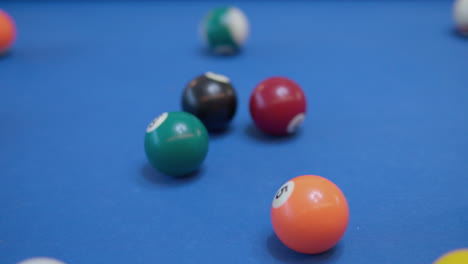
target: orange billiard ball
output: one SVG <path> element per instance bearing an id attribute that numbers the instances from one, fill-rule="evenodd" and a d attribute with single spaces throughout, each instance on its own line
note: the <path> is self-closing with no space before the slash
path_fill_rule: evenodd
<path id="1" fill-rule="evenodd" d="M 349 220 L 349 209 L 347 201 L 343 193 L 338 186 L 331 181 L 323 177 L 315 175 L 301 175 L 290 180 L 280 187 L 273 200 L 271 210 L 271 219 L 274 231 L 281 242 L 291 249 L 300 253 L 309 254 L 315 254 L 322 253 L 334 247 L 341 239 L 345 233 Z"/>
<path id="2" fill-rule="evenodd" d="M 13 44 L 16 38 L 16 26 L 11 16 L 10 16 L 4 11 L 0 9 L 0 55 L 7 52 Z"/>

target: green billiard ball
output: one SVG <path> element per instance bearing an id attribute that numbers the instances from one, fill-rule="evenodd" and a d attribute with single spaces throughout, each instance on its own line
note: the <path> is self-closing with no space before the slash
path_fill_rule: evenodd
<path id="1" fill-rule="evenodd" d="M 199 27 L 199 31 L 204 44 L 212 51 L 218 54 L 232 54 L 237 52 L 244 46 L 249 34 L 249 22 L 246 16 L 239 8 L 233 7 L 221 7 L 210 10 L 203 18 Z"/>
<path id="2" fill-rule="evenodd" d="M 192 114 L 185 112 L 165 112 L 153 120 L 147 128 L 144 141 L 145 152 L 150 164 L 162 173 L 172 176 L 183 176 L 195 171 L 199 168 L 207 156 L 209 145 L 209 136 L 206 128 L 200 120 Z"/>

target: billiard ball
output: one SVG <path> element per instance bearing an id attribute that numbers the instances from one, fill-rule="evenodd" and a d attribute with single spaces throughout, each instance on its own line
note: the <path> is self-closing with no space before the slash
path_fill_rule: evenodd
<path id="1" fill-rule="evenodd" d="M 260 129 L 269 134 L 278 136 L 290 134 L 295 132 L 305 119 L 306 107 L 306 97 L 304 92 L 298 84 L 292 80 L 288 78 L 280 76 L 274 76 L 261 81 L 255 88 L 250 97 L 250 114 L 255 123 Z"/>
<path id="2" fill-rule="evenodd" d="M 0 55 L 1 55 L 5 53 L 10 49 L 14 42 L 16 38 L 16 26 L 11 16 L 6 12 L 0 9 Z"/>
<path id="3" fill-rule="evenodd" d="M 349 210 L 347 201 L 344 195 L 337 185 L 331 181 L 321 176 L 313 175 L 303 175 L 291 179 L 281 186 L 274 197 L 271 208 L 271 219 L 274 231 L 281 242 L 289 248 L 300 253 L 307 254 L 315 254 L 322 253 L 334 247 L 342 238 L 347 228 L 349 219 Z"/>
<path id="4" fill-rule="evenodd" d="M 205 46 L 210 50 L 217 54 L 222 54 L 224 55 L 237 53 L 244 46 L 249 34 L 249 22 L 246 16 L 242 10 L 236 7 L 227 7 L 215 8 L 209 11 L 203 18 L 198 29 Z"/>
<path id="5" fill-rule="evenodd" d="M 467 264 L 468 262 L 468 248 L 463 248 L 465 249 L 459 249 L 453 250 L 443 255 L 437 259 L 434 263 L 435 264 Z"/>
<path id="6" fill-rule="evenodd" d="M 65 263 L 59 260 L 53 258 L 47 257 L 33 257 L 35 258 L 30 258 L 22 261 L 17 264 L 65 264 Z"/>
<path id="7" fill-rule="evenodd" d="M 455 0 L 454 2 L 453 13 L 454 19 L 456 26 L 457 31 L 461 34 L 464 35 L 468 36 L 468 0 Z"/>
<path id="8" fill-rule="evenodd" d="M 200 120 L 191 114 L 181 111 L 179 112 L 167 112 L 163 113 L 154 119 L 147 127 L 144 142 L 145 152 L 150 164 L 155 168 L 164 174 L 177 177 L 187 175 L 197 170 L 201 165 L 207 156 L 209 144 L 208 132 Z"/>
<path id="9" fill-rule="evenodd" d="M 237 109 L 237 97 L 236 92 L 228 77 L 219 74 L 209 72 L 196 77 L 187 84 L 183 92 L 182 99 L 182 110 L 188 112 L 199 118 L 209 131 L 216 131 L 225 130 L 234 117 Z"/>

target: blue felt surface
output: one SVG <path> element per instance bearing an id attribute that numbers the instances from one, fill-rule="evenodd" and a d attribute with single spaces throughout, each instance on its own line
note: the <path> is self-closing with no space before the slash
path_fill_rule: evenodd
<path id="1" fill-rule="evenodd" d="M 450 3 L 439 1 L 387 2 L 276 2 L 267 5 L 248 1 L 240 5 L 250 18 L 251 34 L 245 52 L 236 57 L 220 58 L 207 55 L 200 48 L 196 27 L 202 15 L 213 3 L 60 3 L 3 3 L 2 7 L 17 20 L 19 35 L 13 52 L 0 60 L 0 263 L 11 264 L 31 256 L 52 256 L 73 264 L 132 263 L 244 263 L 358 263 L 363 264 L 428 263 L 449 250 L 468 246 L 468 122 L 468 40 L 454 36 Z M 209 154 L 200 175 L 177 182 L 156 173 L 147 164 L 143 149 L 143 138 L 146 125 L 160 112 L 180 109 L 180 92 L 190 79 L 209 69 L 230 76 L 239 94 L 239 110 L 228 134 L 212 136 Z M 347 196 L 351 215 L 349 229 L 336 249 L 318 256 L 306 256 L 293 253 L 282 245 L 273 234 L 269 217 L 270 203 L 278 187 L 290 178 L 302 174 L 319 174 L 336 182 Z M 270 139 L 257 132 L 253 126 L 248 111 L 248 97 L 257 82 L 272 75 L 286 75 L 300 83 L 308 96 L 308 117 L 298 136 L 286 139 Z"/>

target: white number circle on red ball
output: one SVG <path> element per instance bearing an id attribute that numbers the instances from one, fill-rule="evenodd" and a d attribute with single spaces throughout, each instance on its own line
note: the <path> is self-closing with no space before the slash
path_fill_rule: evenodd
<path id="1" fill-rule="evenodd" d="M 305 114 L 303 113 L 299 113 L 301 114 L 297 114 L 289 123 L 287 128 L 287 132 L 290 133 L 294 133 L 302 124 L 305 119 Z"/>

